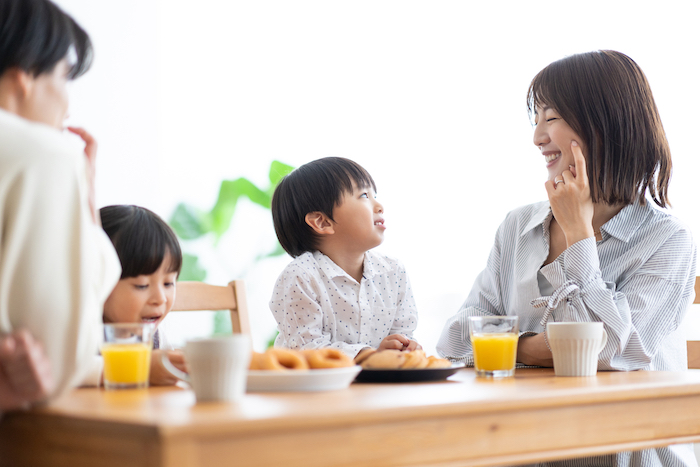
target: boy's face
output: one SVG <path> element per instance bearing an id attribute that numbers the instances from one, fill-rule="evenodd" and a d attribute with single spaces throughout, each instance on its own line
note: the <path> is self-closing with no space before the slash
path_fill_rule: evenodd
<path id="1" fill-rule="evenodd" d="M 129 323 L 138 322 L 149 322 L 158 324 L 171 309 L 175 299 L 177 272 L 170 272 L 171 258 L 169 252 L 165 257 L 159 269 L 152 274 L 126 278 L 120 280 L 105 303 L 103 316 L 104 322 L 111 323 L 125 322 Z"/>
<path id="2" fill-rule="evenodd" d="M 383 213 L 383 206 L 377 201 L 375 191 L 370 187 L 360 188 L 353 182 L 353 192 L 344 194 L 341 204 L 333 209 L 333 217 L 335 221 L 334 228 L 336 240 L 340 240 L 351 248 L 363 252 L 382 244 L 385 228 Z"/>

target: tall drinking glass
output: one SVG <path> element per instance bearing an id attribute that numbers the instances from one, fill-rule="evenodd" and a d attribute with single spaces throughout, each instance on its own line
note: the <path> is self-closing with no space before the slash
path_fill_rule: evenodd
<path id="1" fill-rule="evenodd" d="M 472 344 L 475 370 L 479 377 L 509 377 L 514 375 L 515 371 L 519 330 L 517 316 L 481 316 L 477 317 L 469 317 L 469 330 Z"/>
<path id="2" fill-rule="evenodd" d="M 104 362 L 104 385 L 107 390 L 120 389 L 143 388 L 148 387 L 151 357 L 152 342 L 155 327 L 153 323 L 110 323 L 104 325 L 105 340 L 101 348 L 101 352 Z"/>

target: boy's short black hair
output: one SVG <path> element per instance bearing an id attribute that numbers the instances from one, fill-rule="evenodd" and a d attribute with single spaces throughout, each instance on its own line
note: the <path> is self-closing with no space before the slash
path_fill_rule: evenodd
<path id="1" fill-rule="evenodd" d="M 182 265 L 182 254 L 178 239 L 172 229 L 156 214 L 149 210 L 142 207 L 130 205 L 114 205 L 101 208 L 100 213 L 102 226 L 112 242 L 119 257 L 122 269 L 121 279 L 143 275 L 150 275 L 159 269 L 167 253 L 170 253 L 171 262 L 169 272 L 175 272 L 180 273 Z"/>
<path id="2" fill-rule="evenodd" d="M 304 164 L 287 175 L 281 180 L 273 195 L 271 208 L 275 232 L 281 245 L 291 257 L 296 257 L 308 251 L 318 250 L 318 236 L 305 220 L 307 214 L 313 212 L 321 212 L 333 220 L 333 209 L 341 203 L 344 194 L 353 192 L 353 183 L 360 188 L 372 188 L 376 191 L 376 185 L 370 174 L 356 162 L 345 158 L 327 157 Z"/>
<path id="3" fill-rule="evenodd" d="M 67 57 L 71 46 L 76 50 L 76 62 L 71 64 L 69 78 L 74 79 L 86 72 L 90 66 L 92 59 L 92 46 L 88 35 L 72 18 L 49 0 L 1 0 L 0 5 L 0 77 L 10 68 L 16 67 L 35 76 L 52 71 L 58 62 Z"/>

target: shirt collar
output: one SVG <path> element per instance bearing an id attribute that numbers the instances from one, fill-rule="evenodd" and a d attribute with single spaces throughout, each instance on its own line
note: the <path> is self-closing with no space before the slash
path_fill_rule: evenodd
<path id="1" fill-rule="evenodd" d="M 626 206 L 616 215 L 602 226 L 601 230 L 606 232 L 610 235 L 624 242 L 628 242 L 636 232 L 648 218 L 651 215 L 654 208 L 650 206 L 648 202 L 643 206 L 636 201 L 634 203 Z"/>
<path id="2" fill-rule="evenodd" d="M 381 256 L 377 254 L 370 251 L 365 252 L 364 264 L 363 273 L 363 277 L 368 278 L 368 279 L 381 274 L 391 271 L 391 267 L 387 261 Z"/>
<path id="3" fill-rule="evenodd" d="M 546 219 L 551 215 L 551 211 L 550 206 L 548 201 L 542 203 L 536 207 L 528 223 L 523 230 L 520 236 L 524 235 L 533 229 L 538 226 L 542 226 Z"/>
<path id="4" fill-rule="evenodd" d="M 616 215 L 602 226 L 601 230 L 622 241 L 627 243 L 648 217 L 653 209 L 648 203 L 643 206 L 636 201 L 634 203 L 626 206 Z M 521 234 L 521 237 L 538 226 L 542 226 L 548 218 L 552 216 L 549 202 L 543 202 L 540 206 L 536 208 L 528 223 Z"/>
<path id="5" fill-rule="evenodd" d="M 385 259 L 374 253 L 369 251 L 364 254 L 363 271 L 363 277 L 368 279 L 391 270 L 391 267 Z M 313 256 L 322 271 L 328 278 L 343 277 L 355 280 L 348 274 L 329 257 L 318 250 L 313 252 Z"/>

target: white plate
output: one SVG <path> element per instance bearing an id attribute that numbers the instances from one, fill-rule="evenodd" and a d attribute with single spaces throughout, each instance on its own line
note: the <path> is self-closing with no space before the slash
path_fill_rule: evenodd
<path id="1" fill-rule="evenodd" d="M 346 388 L 350 385 L 362 368 L 358 366 L 329 369 L 298 370 L 280 371 L 248 370 L 247 392 L 309 391 L 322 391 L 342 389 Z"/>

